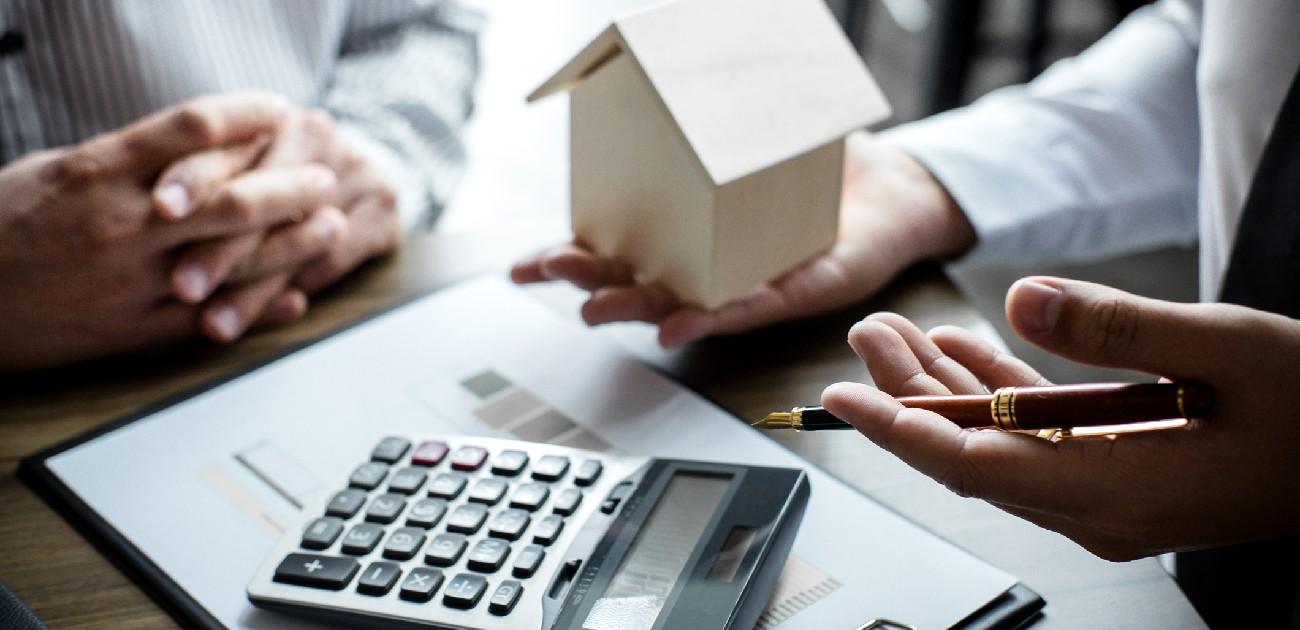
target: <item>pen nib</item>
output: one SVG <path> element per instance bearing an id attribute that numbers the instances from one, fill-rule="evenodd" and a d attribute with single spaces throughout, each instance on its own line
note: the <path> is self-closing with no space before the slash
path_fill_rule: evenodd
<path id="1" fill-rule="evenodd" d="M 789 429 L 794 428 L 794 424 L 792 414 L 783 412 L 779 413 L 773 413 L 758 421 L 751 424 L 752 427 L 762 429 Z"/>

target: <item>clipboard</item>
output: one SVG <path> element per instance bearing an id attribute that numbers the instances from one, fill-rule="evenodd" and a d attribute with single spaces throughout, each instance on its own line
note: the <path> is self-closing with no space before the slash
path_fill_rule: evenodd
<path id="1" fill-rule="evenodd" d="M 508 300 L 525 299 L 521 292 L 497 279 L 481 279 L 461 284 L 358 322 L 244 370 L 209 383 L 26 458 L 19 465 L 18 476 L 75 527 L 182 624 L 190 627 L 213 628 L 227 627 L 209 602 L 200 602 L 191 585 L 184 583 L 156 559 L 157 550 L 142 549 L 152 541 L 133 539 L 116 519 L 91 505 L 104 499 L 58 469 L 61 458 L 99 447 L 104 441 L 122 439 L 125 433 L 148 430 L 149 423 L 179 412 L 179 408 L 195 405 L 270 372 L 293 369 L 285 363 L 305 361 L 304 355 L 329 351 L 351 332 L 374 335 L 375 327 L 394 327 L 407 318 L 420 315 L 419 309 L 438 306 L 434 302 L 469 304 L 468 298 L 495 296 Z M 1026 586 L 1013 580 L 950 627 L 977 629 L 1005 629 L 1021 627 L 1039 616 L 1046 602 Z M 864 497 L 855 490 L 848 489 L 855 497 L 894 519 L 934 539 L 935 545 L 949 544 Z M 807 614 L 800 612 L 778 627 L 799 629 Z M 684 389 L 678 384 L 670 382 L 658 371 L 652 376 L 643 375 L 637 378 L 664 379 L 658 387 Z M 764 437 L 760 439 L 789 457 L 799 459 L 784 447 Z M 805 461 L 798 460 L 814 474 L 830 479 L 824 472 Z M 435 390 L 435 396 L 448 396 L 452 388 Z M 816 527 L 816 523 L 805 519 L 804 528 Z M 732 422 L 736 431 L 743 430 L 743 423 Z M 985 564 L 989 575 L 996 575 L 996 571 Z M 577 326 L 567 321 L 556 326 Z M 699 403 L 699 395 L 688 395 Z M 853 622 L 870 623 L 871 618 Z M 595 334 L 584 330 L 581 335 Z"/>

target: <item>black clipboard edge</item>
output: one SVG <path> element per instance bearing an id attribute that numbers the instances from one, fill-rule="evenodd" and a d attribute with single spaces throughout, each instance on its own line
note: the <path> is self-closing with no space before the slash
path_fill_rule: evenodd
<path id="1" fill-rule="evenodd" d="M 337 328 L 285 348 L 245 367 L 203 383 L 51 446 L 21 460 L 16 475 L 165 610 L 186 627 L 220 630 L 226 628 L 166 573 L 71 490 L 46 464 L 48 459 L 113 432 L 139 420 L 225 384 L 310 346 L 369 322 L 429 296 L 444 288 L 483 276 L 455 279 Z M 1046 601 L 1022 583 L 1018 583 L 952 627 L 962 630 L 1014 630 L 1039 617 Z M 859 490 L 816 464 L 791 451 L 810 468 L 814 468 L 850 487 L 855 492 L 966 553 L 970 552 Z M 695 394 L 732 417 L 744 421 L 709 396 L 659 366 L 638 359 L 643 365 Z M 791 450 L 781 442 L 772 440 L 779 448 Z"/>

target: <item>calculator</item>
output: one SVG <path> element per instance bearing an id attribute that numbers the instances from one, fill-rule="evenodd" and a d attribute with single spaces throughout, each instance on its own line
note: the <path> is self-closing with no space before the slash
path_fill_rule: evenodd
<path id="1" fill-rule="evenodd" d="M 753 628 L 774 586 L 799 525 L 811 491 L 803 470 L 598 453 L 566 447 L 492 438 L 445 436 L 386 436 L 361 454 L 322 495 L 306 502 L 299 522 L 287 531 L 247 587 L 248 599 L 257 606 L 335 624 L 368 627 L 619 630 Z"/>

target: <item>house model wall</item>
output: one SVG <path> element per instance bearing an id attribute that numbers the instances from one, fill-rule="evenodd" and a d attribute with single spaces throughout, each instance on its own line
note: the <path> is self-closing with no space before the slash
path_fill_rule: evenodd
<path id="1" fill-rule="evenodd" d="M 714 309 L 830 247 L 836 237 L 843 170 L 844 135 L 889 115 L 888 104 L 822 0 L 677 0 L 617 20 L 528 98 L 532 100 L 563 90 L 570 91 L 572 224 L 577 239 L 600 254 L 629 262 L 643 276 L 674 290 L 681 299 Z"/>

